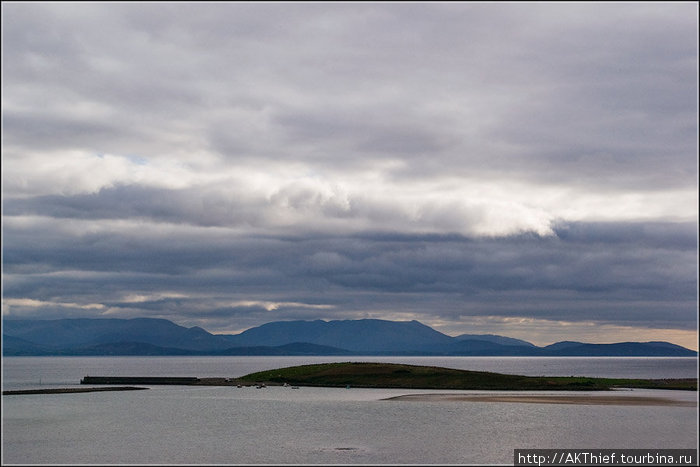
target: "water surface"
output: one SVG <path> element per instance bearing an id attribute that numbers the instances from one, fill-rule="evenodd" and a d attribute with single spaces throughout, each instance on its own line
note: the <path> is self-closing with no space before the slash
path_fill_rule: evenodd
<path id="1" fill-rule="evenodd" d="M 266 389 L 223 387 L 161 387 L 146 391 L 3 397 L 3 456 L 6 463 L 188 463 L 282 463 L 424 463 L 447 464 L 511 463 L 513 448 L 593 447 L 598 448 L 691 448 L 696 446 L 696 410 L 685 407 L 603 406 L 492 403 L 488 402 L 412 402 L 383 400 L 397 395 L 427 392 L 399 390 L 270 387 Z M 690 392 L 663 391 L 687 398 L 696 396 Z M 651 391 L 636 391 L 642 396 Z"/>
<path id="2" fill-rule="evenodd" d="M 388 389 L 291 388 L 273 387 L 265 389 L 226 387 L 154 386 L 145 391 L 3 396 L 2 463 L 47 464 L 412 464 L 512 464 L 513 448 L 573 448 L 620 449 L 697 448 L 697 407 L 551 404 L 429 400 L 419 401 L 384 400 L 399 395 L 436 393 L 432 391 Z M 697 359 L 605 358 L 453 357 L 446 358 L 312 357 L 3 357 L 3 389 L 22 389 L 76 385 L 84 375 L 235 377 L 261 370 L 301 364 L 334 361 L 383 361 L 531 375 L 571 375 L 657 378 L 697 376 Z M 624 393 L 644 397 L 668 397 L 697 402 L 697 392 L 637 390 Z M 484 394 L 472 391 L 446 391 L 442 394 Z"/>

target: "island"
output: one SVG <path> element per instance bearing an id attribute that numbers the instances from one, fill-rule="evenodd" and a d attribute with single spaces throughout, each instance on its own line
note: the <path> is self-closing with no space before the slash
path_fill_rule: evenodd
<path id="1" fill-rule="evenodd" d="M 222 378 L 195 378 L 112 376 L 87 376 L 81 380 L 81 384 L 148 384 L 228 386 L 279 385 L 330 387 L 385 388 L 411 389 L 517 391 L 529 390 L 570 391 L 602 391 L 620 388 L 697 390 L 697 378 L 675 379 L 632 379 L 618 378 L 527 376 L 426 366 L 389 363 L 361 362 L 343 362 L 295 366 L 252 373 L 241 377 Z"/>
<path id="2" fill-rule="evenodd" d="M 388 363 L 346 362 L 296 366 L 253 373 L 236 379 L 240 382 L 250 383 L 283 384 L 302 386 L 381 388 L 457 390 L 547 390 L 570 391 L 610 390 L 615 388 L 676 389 L 697 391 L 697 378 L 673 379 L 632 379 L 618 378 L 527 376 L 426 366 Z"/>

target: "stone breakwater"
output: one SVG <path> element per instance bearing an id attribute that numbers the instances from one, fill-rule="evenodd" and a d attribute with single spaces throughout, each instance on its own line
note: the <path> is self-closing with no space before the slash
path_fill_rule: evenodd
<path id="1" fill-rule="evenodd" d="M 163 385 L 191 385 L 200 383 L 200 379 L 195 377 L 152 377 L 130 376 L 86 376 L 80 380 L 80 384 L 140 384 Z"/>
<path id="2" fill-rule="evenodd" d="M 155 377 L 133 376 L 84 376 L 79 383 L 83 384 L 103 384 L 107 385 L 118 384 L 133 384 L 156 385 L 179 385 L 188 386 L 192 385 L 213 386 L 225 386 L 244 385 L 248 386 L 257 384 L 249 381 L 244 381 L 234 378 L 223 378 L 225 377 L 213 378 L 181 377 Z M 280 384 L 270 383 L 268 385 L 282 385 Z"/>

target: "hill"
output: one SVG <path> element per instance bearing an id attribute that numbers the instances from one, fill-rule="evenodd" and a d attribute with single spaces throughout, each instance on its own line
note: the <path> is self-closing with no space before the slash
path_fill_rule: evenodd
<path id="1" fill-rule="evenodd" d="M 635 388 L 655 388 L 697 390 L 697 379 L 663 380 L 623 379 L 578 377 L 538 377 L 463 370 L 428 366 L 365 362 L 345 362 L 298 366 L 251 373 L 236 380 L 252 383 L 269 383 L 310 386 L 343 387 L 435 389 L 484 390 L 608 390 L 616 387 Z"/>
<path id="2" fill-rule="evenodd" d="M 549 356 L 691 356 L 688 349 L 671 343 L 658 341 L 645 343 L 635 342 L 630 342 L 607 344 L 597 344 L 575 343 L 570 342 L 553 344 L 544 348 L 542 354 Z"/>
<path id="3" fill-rule="evenodd" d="M 63 349 L 82 348 L 91 346 L 124 342 L 149 344 L 153 346 L 198 351 L 220 349 L 224 349 L 230 346 L 224 337 L 211 334 L 198 327 L 186 328 L 164 319 L 136 318 L 134 319 L 68 319 L 46 320 L 3 320 L 3 341 L 8 337 L 24 340 L 49 352 Z M 15 348 L 19 342 L 15 340 L 12 343 Z"/>

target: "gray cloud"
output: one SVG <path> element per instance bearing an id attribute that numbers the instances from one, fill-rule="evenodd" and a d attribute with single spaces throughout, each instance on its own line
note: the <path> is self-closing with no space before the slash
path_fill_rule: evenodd
<path id="1" fill-rule="evenodd" d="M 182 4 L 3 4 L 3 248 L 4 314 L 31 316 L 158 316 L 217 330 L 237 330 L 276 319 L 357 318 L 419 319 L 456 330 L 481 318 L 497 320 L 506 335 L 512 319 L 688 331 L 697 328 L 697 14 L 692 3 L 610 4 L 260 4 L 246 3 Z"/>
<path id="2" fill-rule="evenodd" d="M 656 6 L 645 12 L 637 5 L 605 5 L 607 16 L 579 6 L 492 7 L 407 5 L 396 7 L 370 5 L 334 7 L 290 4 L 252 8 L 248 5 L 215 5 L 205 10 L 188 5 L 91 7 L 84 12 L 71 8 L 7 7 L 17 20 L 7 22 L 6 43 L 13 43 L 5 78 L 10 97 L 34 101 L 45 97 L 66 120 L 56 123 L 55 132 L 89 148 L 109 145 L 109 136 L 98 146 L 84 121 L 73 120 L 78 126 L 69 129 L 71 102 L 86 99 L 111 111 L 99 117 L 103 126 L 118 124 L 128 133 L 138 126 L 150 140 L 185 129 L 195 138 L 207 138 L 207 128 L 218 125 L 212 146 L 227 156 L 241 156 L 240 146 L 255 158 L 317 158 L 307 147 L 318 143 L 329 163 L 401 154 L 421 176 L 436 176 L 448 161 L 453 171 L 493 170 L 507 176 L 574 181 L 585 177 L 586 183 L 619 184 L 619 177 L 600 177 L 601 173 L 621 175 L 646 186 L 652 173 L 656 182 L 668 185 L 667 162 L 682 170 L 684 184 L 693 184 L 692 143 L 696 68 L 695 23 L 683 14 L 685 5 Z M 270 134 L 276 122 L 291 131 L 293 145 L 281 151 L 257 142 L 222 143 L 222 139 L 253 128 L 259 139 L 289 143 L 282 135 Z M 233 124 L 221 125 L 219 118 L 234 108 L 245 110 Z M 34 140 L 30 132 L 22 140 Z"/>

